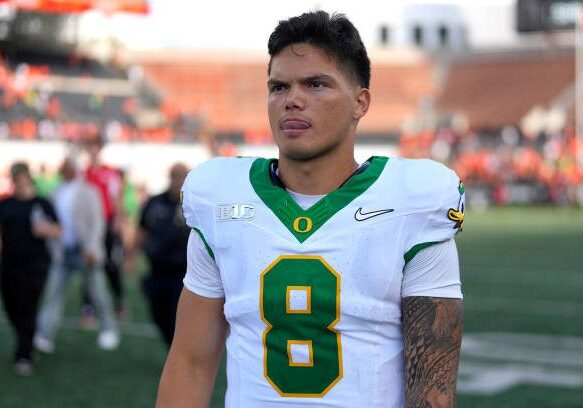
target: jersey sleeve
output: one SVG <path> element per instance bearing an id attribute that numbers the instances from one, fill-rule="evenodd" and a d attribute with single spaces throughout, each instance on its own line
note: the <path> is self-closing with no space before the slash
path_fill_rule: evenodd
<path id="1" fill-rule="evenodd" d="M 217 186 L 221 181 L 223 176 L 221 167 L 223 163 L 217 159 L 212 159 L 201 164 L 194 169 L 190 171 L 185 180 L 181 189 L 181 199 L 184 215 L 187 225 L 192 228 L 205 229 L 205 235 L 210 234 L 209 228 L 214 227 L 215 216 L 214 211 L 214 203 Z"/>
<path id="2" fill-rule="evenodd" d="M 201 205 L 200 194 L 199 177 L 197 177 L 196 170 L 194 170 L 189 173 L 184 182 L 181 191 L 181 200 L 184 217 L 187 225 L 192 228 L 196 228 L 200 229 L 201 223 L 198 215 Z"/>
<path id="3" fill-rule="evenodd" d="M 406 247 L 405 258 L 406 263 L 412 260 L 419 251 L 437 243 L 449 240 L 462 230 L 464 220 L 465 198 L 465 188 L 456 173 L 442 166 L 432 168 L 433 174 L 427 174 L 428 183 L 434 183 L 428 190 L 432 192 L 423 199 L 428 203 L 420 213 L 419 227 L 411 237 Z"/>
<path id="4" fill-rule="evenodd" d="M 212 253 L 208 251 L 206 244 L 201 235 L 194 230 L 192 230 L 189 237 L 187 247 L 187 270 L 183 282 L 185 287 L 192 292 L 203 297 L 216 298 L 224 297 L 224 292 L 220 275 L 219 270 L 212 256 Z"/>
<path id="5" fill-rule="evenodd" d="M 215 219 L 214 206 L 209 198 L 212 194 L 211 190 L 215 185 L 214 179 L 217 179 L 217 164 L 211 160 L 200 165 L 189 173 L 185 180 L 181 190 L 181 197 L 183 213 L 186 223 L 190 228 L 195 230 L 203 240 L 207 249 L 211 252 L 214 250 L 215 234 Z"/>
<path id="6" fill-rule="evenodd" d="M 401 295 L 402 297 L 419 296 L 423 296 L 449 298 L 462 298 L 459 262 L 455 240 L 451 239 L 420 250 L 416 256 L 404 267 Z"/>
<path id="7" fill-rule="evenodd" d="M 200 165 L 189 173 L 181 190 L 181 197 L 183 213 L 186 223 L 191 229 L 187 246 L 187 272 L 183 281 L 186 288 L 192 292 L 201 296 L 214 298 L 223 297 L 224 292 L 219 269 L 215 257 L 216 250 L 215 246 L 216 222 L 213 191 L 220 177 L 220 162 L 214 159 Z"/>

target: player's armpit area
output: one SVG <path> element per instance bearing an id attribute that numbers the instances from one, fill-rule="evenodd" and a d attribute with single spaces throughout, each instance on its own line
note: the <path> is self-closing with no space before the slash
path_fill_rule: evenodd
<path id="1" fill-rule="evenodd" d="M 418 408 L 455 407 L 455 402 L 457 374 L 463 327 L 463 312 L 461 299 L 425 297 L 407 297 L 402 299 L 402 314 L 403 318 L 406 379 L 406 408 Z"/>

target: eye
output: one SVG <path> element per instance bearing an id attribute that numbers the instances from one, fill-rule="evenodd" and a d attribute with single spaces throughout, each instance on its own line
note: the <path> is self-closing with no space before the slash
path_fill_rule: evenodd
<path id="1" fill-rule="evenodd" d="M 325 83 L 321 81 L 317 80 L 316 80 L 309 82 L 309 87 L 314 88 L 321 88 L 325 86 Z"/>
<path id="2" fill-rule="evenodd" d="M 285 89 L 285 86 L 282 84 L 274 83 L 269 86 L 269 91 L 272 92 L 279 92 Z"/>

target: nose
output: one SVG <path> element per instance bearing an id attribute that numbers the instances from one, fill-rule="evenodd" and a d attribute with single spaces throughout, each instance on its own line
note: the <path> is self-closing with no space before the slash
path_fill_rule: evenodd
<path id="1" fill-rule="evenodd" d="M 303 110 L 305 107 L 305 95 L 299 87 L 295 86 L 291 86 L 288 92 L 285 103 L 286 110 Z"/>

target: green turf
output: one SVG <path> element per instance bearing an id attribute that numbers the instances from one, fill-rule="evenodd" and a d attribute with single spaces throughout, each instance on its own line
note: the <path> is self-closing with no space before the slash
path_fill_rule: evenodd
<path id="1" fill-rule="evenodd" d="M 69 317 L 57 338 L 57 352 L 53 355 L 40 355 L 37 374 L 29 378 L 18 378 L 9 371 L 13 339 L 5 320 L 0 325 L 0 336 L 3 340 L 0 344 L 0 407 L 141 407 L 152 406 L 155 399 L 157 383 L 165 357 L 166 348 L 155 332 L 151 330 L 144 336 L 124 335 L 119 350 L 108 352 L 99 350 L 96 345 L 96 332 L 78 330 L 73 317 L 78 312 L 80 300 L 79 278 L 72 280 L 67 308 Z M 133 277 L 127 281 L 130 294 L 130 315 L 133 320 L 144 321 L 148 318 L 141 295 L 138 290 L 139 277 Z"/>
<path id="2" fill-rule="evenodd" d="M 458 238 L 458 246 L 461 260 L 465 311 L 465 329 L 466 333 L 487 332 L 512 332 L 583 337 L 583 241 L 583 210 L 564 208 L 504 208 L 481 213 L 473 212 L 468 214 L 464 232 Z M 560 407 L 568 408 L 583 407 L 583 387 L 573 388 L 538 386 L 519 386 L 495 395 L 485 396 L 459 395 L 458 402 L 460 407 L 485 408 Z"/>
<path id="3" fill-rule="evenodd" d="M 458 238 L 463 277 L 466 333 L 500 332 L 566 335 L 583 339 L 583 271 L 583 210 L 550 208 L 508 208 L 468 213 L 464 232 Z M 13 344 L 12 334 L 4 319 L 0 319 L 0 407 L 146 407 L 154 405 L 157 384 L 166 353 L 164 345 L 150 326 L 146 326 L 148 315 L 139 288 L 140 274 L 128 278 L 128 288 L 131 295 L 131 321 L 142 325 L 125 326 L 121 348 L 113 352 L 101 352 L 95 345 L 95 333 L 77 330 L 72 321 L 59 333 L 57 353 L 40 360 L 38 374 L 30 378 L 17 378 L 9 372 L 10 355 Z M 473 408 L 583 407 L 583 387 L 575 388 L 552 386 L 519 385 L 490 396 L 460 394 L 457 406 Z M 224 372 L 220 372 L 212 406 L 221 406 L 225 383 Z M 67 315 L 73 317 L 78 309 L 77 287 L 72 287 Z M 486 359 L 482 361 L 474 359 L 479 362 L 495 364 Z"/>
<path id="4" fill-rule="evenodd" d="M 469 213 L 464 232 L 458 238 L 466 311 L 466 331 L 508 331 L 573 335 L 583 337 L 583 313 L 579 312 L 583 306 L 583 210 L 555 208 L 510 208 L 478 213 Z M 536 305 L 536 313 L 532 310 Z"/>

